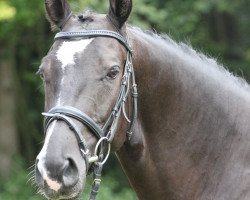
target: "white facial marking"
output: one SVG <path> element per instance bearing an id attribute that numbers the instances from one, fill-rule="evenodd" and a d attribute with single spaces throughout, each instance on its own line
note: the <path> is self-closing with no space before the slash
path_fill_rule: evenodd
<path id="1" fill-rule="evenodd" d="M 38 166 L 37 164 L 38 169 L 41 174 L 43 178 L 47 177 L 47 175 L 45 165 L 45 161 L 47 153 L 47 152 L 49 141 L 54 130 L 56 123 L 56 121 L 53 121 L 48 130 L 46 135 L 44 144 L 42 149 L 39 154 L 37 158 L 39 159 Z"/>
<path id="2" fill-rule="evenodd" d="M 56 181 L 51 180 L 47 175 L 46 173 L 44 176 L 45 177 L 43 177 L 50 189 L 54 190 L 56 192 L 61 188 L 62 184 L 61 184 Z"/>
<path id="3" fill-rule="evenodd" d="M 56 54 L 57 58 L 62 64 L 61 68 L 63 73 L 60 85 L 62 85 L 64 80 L 65 68 L 70 65 L 74 65 L 75 63 L 75 54 L 82 52 L 82 54 L 87 47 L 94 39 L 93 38 L 91 39 L 86 39 L 78 41 L 67 41 L 63 42 Z M 47 183 L 51 190 L 57 191 L 63 186 L 59 183 L 50 179 L 47 174 L 48 174 L 45 166 L 45 162 L 48 148 L 48 146 L 51 136 L 54 131 L 56 123 L 56 119 L 50 126 L 48 129 L 44 144 L 42 149 L 38 156 L 39 161 L 37 165 L 38 169 L 41 174 L 43 178 Z M 59 96 L 57 100 L 57 104 L 58 106 L 62 103 L 61 100 L 61 93 L 59 93 Z"/>
<path id="4" fill-rule="evenodd" d="M 94 39 L 95 38 L 90 38 L 92 39 L 85 39 L 78 41 L 67 41 L 63 42 L 56 54 L 57 58 L 62 64 L 62 70 L 63 74 L 60 85 L 62 85 L 63 84 L 65 71 L 66 66 L 73 65 L 75 64 L 75 60 L 74 60 L 76 52 L 77 53 L 84 52 L 84 51 L 87 47 Z M 62 103 L 61 99 L 61 95 L 59 92 L 59 96 L 57 100 L 57 106 L 61 105 Z"/>
<path id="5" fill-rule="evenodd" d="M 71 65 L 75 64 L 74 59 L 74 57 L 76 53 L 83 52 L 87 47 L 93 40 L 93 38 L 89 39 L 85 39 L 77 41 L 64 41 L 57 52 L 57 58 L 62 64 L 62 68 L 64 72 L 66 66 L 71 64 Z"/>

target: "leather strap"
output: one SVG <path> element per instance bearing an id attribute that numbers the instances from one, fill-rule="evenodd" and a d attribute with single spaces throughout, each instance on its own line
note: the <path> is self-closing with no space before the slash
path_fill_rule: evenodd
<path id="1" fill-rule="evenodd" d="M 80 38 L 85 38 L 102 37 L 108 37 L 117 39 L 122 45 L 126 47 L 127 50 L 131 53 L 132 53 L 132 51 L 126 40 L 124 40 L 124 37 L 119 34 L 119 33 L 111 31 L 103 30 L 82 30 L 84 31 L 66 32 L 60 32 L 55 35 L 55 40 L 58 39 L 63 39 Z"/>
<path id="2" fill-rule="evenodd" d="M 75 119 L 79 121 L 88 127 L 95 135 L 95 136 L 99 139 L 104 136 L 104 133 L 102 129 L 86 114 L 78 109 L 75 108 L 70 106 L 56 106 L 58 107 L 54 107 L 47 113 L 50 114 L 59 114 L 67 116 Z M 49 118 L 45 120 L 45 125 L 46 123 L 47 125 L 47 121 Z M 45 113 L 44 115 L 46 116 Z"/>
<path id="3" fill-rule="evenodd" d="M 42 113 L 45 117 L 45 129 L 44 131 L 46 132 L 51 123 L 55 120 L 60 120 L 65 122 L 68 126 L 74 133 L 77 139 L 80 150 L 83 157 L 85 161 L 86 167 L 86 169 L 89 169 L 89 163 L 90 165 L 89 159 L 91 156 L 89 152 L 87 145 L 86 147 L 86 142 L 81 133 L 74 122 L 70 119 L 72 118 L 66 116 L 66 115 L 55 112 L 51 112 L 47 113 Z"/>

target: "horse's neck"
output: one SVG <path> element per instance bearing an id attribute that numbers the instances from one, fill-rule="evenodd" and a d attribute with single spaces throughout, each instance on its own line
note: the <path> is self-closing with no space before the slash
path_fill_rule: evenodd
<path id="1" fill-rule="evenodd" d="M 233 92 L 233 87 L 226 86 L 218 77 L 212 78 L 216 73 L 209 78 L 202 69 L 203 66 L 196 67 L 198 61 L 192 61 L 189 55 L 185 59 L 185 53 L 173 48 L 167 44 L 163 45 L 143 33 L 137 36 L 132 32 L 130 38 L 135 49 L 134 56 L 134 62 L 139 92 L 139 99 L 138 106 L 139 110 L 137 127 L 133 138 L 121 150 L 118 155 L 131 182 L 141 199 L 237 199 L 245 199 L 249 194 L 243 194 L 247 188 L 249 192 L 250 179 L 242 162 L 248 158 L 246 165 L 250 168 L 249 153 L 250 140 L 248 135 L 249 123 L 243 123 L 241 119 L 250 120 L 249 107 L 242 91 Z M 235 189 L 233 182 L 242 186 L 239 190 Z M 242 114 L 246 108 L 248 108 L 248 113 Z M 227 188 L 227 193 L 223 192 Z"/>

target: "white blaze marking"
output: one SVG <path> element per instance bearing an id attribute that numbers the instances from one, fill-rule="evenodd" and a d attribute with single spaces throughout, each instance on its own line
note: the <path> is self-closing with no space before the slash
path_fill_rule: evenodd
<path id="1" fill-rule="evenodd" d="M 39 161 L 38 166 L 40 172 L 42 173 L 42 170 L 44 163 L 47 152 L 49 141 L 55 127 L 56 123 L 56 121 L 53 121 L 49 128 L 48 129 L 45 139 L 45 141 L 43 147 L 38 156 Z"/>
<path id="2" fill-rule="evenodd" d="M 71 64 L 75 64 L 74 59 L 75 54 L 81 52 L 83 52 L 87 47 L 93 40 L 93 38 L 91 39 L 85 39 L 78 41 L 64 41 L 60 47 L 56 55 L 58 60 L 62 63 L 62 68 L 64 72 L 66 66 Z"/>
<path id="3" fill-rule="evenodd" d="M 58 60 L 62 63 L 62 67 L 63 75 L 64 75 L 66 66 L 73 65 L 75 64 L 75 54 L 82 52 L 82 54 L 87 47 L 94 39 L 95 38 L 90 38 L 92 39 L 85 39 L 78 41 L 64 41 L 62 44 L 59 48 L 56 55 Z M 59 92 L 59 96 L 57 102 L 57 106 L 61 105 L 61 95 Z M 60 85 L 62 85 L 63 84 L 64 78 L 65 77 L 63 76 Z"/>
<path id="4" fill-rule="evenodd" d="M 49 141 L 54 130 L 56 123 L 56 121 L 53 121 L 51 125 L 48 129 L 45 140 L 43 147 L 39 154 L 37 158 L 39 159 L 38 166 L 37 164 L 38 169 L 42 176 L 44 180 L 46 180 L 48 185 L 51 187 L 49 184 L 51 184 L 51 181 L 49 182 L 48 176 L 46 171 L 45 162 L 46 157 L 48 148 Z M 52 185 L 53 185 L 51 189 L 56 188 L 58 187 L 54 187 L 53 183 Z"/>
<path id="5" fill-rule="evenodd" d="M 93 38 L 91 39 L 86 39 L 78 41 L 67 41 L 63 42 L 56 54 L 57 58 L 62 64 L 61 68 L 62 68 L 63 75 L 60 84 L 61 85 L 63 84 L 65 72 L 65 68 L 70 65 L 74 65 L 75 63 L 75 54 L 82 52 L 82 54 L 87 47 L 93 40 Z M 48 175 L 45 164 L 46 157 L 48 149 L 48 145 L 56 124 L 56 119 L 50 126 L 48 129 L 43 147 L 37 158 L 39 159 L 39 161 L 37 167 L 43 178 L 47 183 L 50 188 L 55 191 L 58 191 L 61 187 L 62 185 L 56 181 L 51 180 Z M 59 92 L 59 96 L 57 101 L 57 105 L 59 105 L 62 103 L 61 100 L 61 95 Z"/>

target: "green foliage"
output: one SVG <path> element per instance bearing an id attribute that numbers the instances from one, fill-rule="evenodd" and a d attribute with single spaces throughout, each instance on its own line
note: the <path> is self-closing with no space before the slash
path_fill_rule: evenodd
<path id="1" fill-rule="evenodd" d="M 1 0 L 0 3 L 0 21 L 7 20 L 14 18 L 16 13 L 16 9 L 15 8 L 10 6 L 8 3 L 8 2 Z"/>
<path id="2" fill-rule="evenodd" d="M 107 13 L 108 9 L 108 5 L 109 5 L 106 0 L 71 0 L 70 2 L 69 0 L 72 10 L 73 10 L 78 13 L 81 13 L 87 10 L 93 10 L 100 13 Z"/>
<path id="3" fill-rule="evenodd" d="M 31 187 L 31 182 L 28 182 L 28 170 L 25 170 L 25 166 L 22 160 L 21 158 L 15 159 L 14 169 L 13 167 L 12 171 L 11 176 L 7 181 L 1 180 L 0 181 L 0 199 L 3 200 L 11 200 L 15 199 L 24 200 L 42 200 L 42 198 L 34 192 L 32 185 Z"/>

